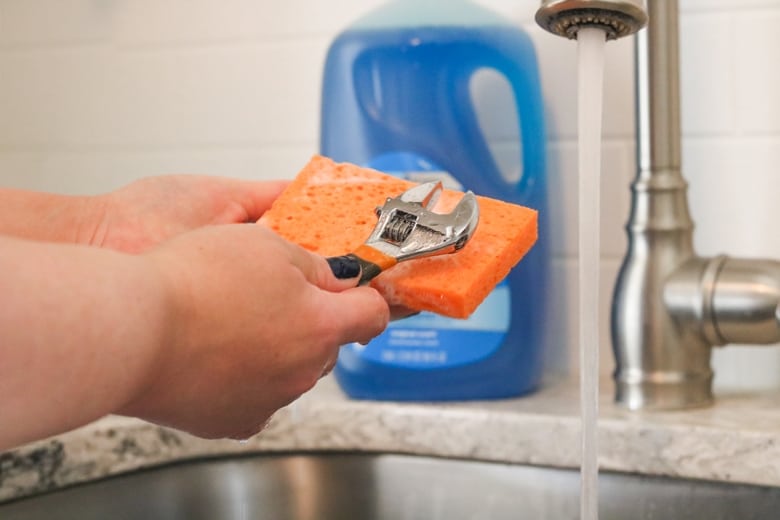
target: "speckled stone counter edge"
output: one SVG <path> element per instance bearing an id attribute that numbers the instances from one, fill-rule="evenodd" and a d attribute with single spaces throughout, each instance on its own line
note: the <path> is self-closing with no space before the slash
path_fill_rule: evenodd
<path id="1" fill-rule="evenodd" d="M 578 468 L 580 423 L 576 403 L 576 388 L 570 384 L 554 385 L 530 397 L 503 401 L 443 404 L 385 403 L 354 401 L 344 398 L 332 381 L 322 381 L 316 390 L 277 414 L 263 433 L 245 442 L 224 440 L 208 441 L 131 418 L 109 417 L 74 431 L 0 454 L 0 502 L 140 469 L 178 461 L 240 454 L 317 451 L 351 451 L 401 453 L 563 467 Z M 776 396 L 726 398 L 710 409 L 676 414 L 637 414 L 618 410 L 604 397 L 599 425 L 600 465 L 605 470 L 776 486 L 780 486 L 780 404 Z"/>

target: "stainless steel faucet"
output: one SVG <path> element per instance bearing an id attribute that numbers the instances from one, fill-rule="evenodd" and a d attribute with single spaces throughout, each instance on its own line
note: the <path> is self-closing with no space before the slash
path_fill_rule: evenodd
<path id="1" fill-rule="evenodd" d="M 649 27 L 636 35 L 637 175 L 631 187 L 632 203 L 627 229 L 629 246 L 616 282 L 611 313 L 612 342 L 615 355 L 616 402 L 630 409 L 684 409 L 712 404 L 711 347 L 728 344 L 768 344 L 780 342 L 780 261 L 765 259 L 736 259 L 724 255 L 711 258 L 698 257 L 693 248 L 693 222 L 688 211 L 687 184 L 681 173 L 681 140 L 679 98 L 678 0 L 648 0 Z M 536 19 L 545 30 L 574 39 L 578 27 L 591 24 L 607 28 L 607 37 L 616 38 L 640 29 L 644 18 L 641 1 L 555 0 L 543 2 Z M 614 26 L 629 28 L 622 32 L 608 29 Z"/>

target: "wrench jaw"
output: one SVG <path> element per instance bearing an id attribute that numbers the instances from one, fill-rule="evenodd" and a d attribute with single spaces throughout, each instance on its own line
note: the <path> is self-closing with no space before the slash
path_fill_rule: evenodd
<path id="1" fill-rule="evenodd" d="M 388 198 L 385 204 L 377 210 L 379 221 L 365 244 L 399 261 L 403 261 L 415 258 L 445 254 L 455 252 L 464 246 L 476 230 L 479 218 L 479 209 L 475 195 L 470 191 L 466 193 L 451 212 L 446 214 L 435 213 L 431 210 L 438 201 L 443 190 L 441 182 L 429 182 L 413 187 L 396 198 Z"/>
<path id="2" fill-rule="evenodd" d="M 439 199 L 443 190 L 442 182 L 429 182 L 420 184 L 402 193 L 397 199 L 402 203 L 415 204 L 432 211 Z M 395 200 L 388 197 L 388 201 Z"/>
<path id="3" fill-rule="evenodd" d="M 467 192 L 450 214 L 440 214 L 429 212 L 424 223 L 419 222 L 407 239 L 400 248 L 398 261 L 419 257 L 439 255 L 452 253 L 464 247 L 477 228 L 479 211 L 476 198 L 472 192 Z"/>
<path id="4" fill-rule="evenodd" d="M 453 222 L 453 235 L 454 239 L 453 248 L 453 252 L 463 248 L 476 230 L 479 220 L 479 207 L 476 197 L 473 192 L 467 191 L 450 214 Z"/>

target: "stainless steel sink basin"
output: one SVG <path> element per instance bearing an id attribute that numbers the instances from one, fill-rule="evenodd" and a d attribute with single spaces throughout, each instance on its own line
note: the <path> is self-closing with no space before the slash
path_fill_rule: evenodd
<path id="1" fill-rule="evenodd" d="M 121 476 L 0 505 L 0 517 L 4 520 L 37 519 L 153 519 L 394 520 L 426 520 L 577 519 L 579 514 L 579 473 L 569 470 L 397 455 L 339 454 L 288 454 L 197 461 L 158 468 Z M 775 519 L 780 515 L 780 489 L 605 473 L 600 476 L 600 518 L 605 519 L 729 519 Z"/>

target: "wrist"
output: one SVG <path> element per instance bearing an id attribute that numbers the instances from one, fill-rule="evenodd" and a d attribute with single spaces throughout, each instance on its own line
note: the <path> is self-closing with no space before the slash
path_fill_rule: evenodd
<path id="1" fill-rule="evenodd" d="M 143 417 L 153 413 L 155 396 L 164 390 L 166 383 L 165 374 L 176 368 L 176 356 L 183 343 L 182 299 L 177 288 L 176 278 L 151 254 L 133 256 L 131 260 L 141 274 L 137 279 L 144 299 L 145 315 L 145 340 L 138 345 L 140 363 L 136 366 L 130 387 L 125 399 L 113 413 Z"/>
<path id="2" fill-rule="evenodd" d="M 84 244 L 90 244 L 101 237 L 101 230 L 105 228 L 107 202 L 103 196 L 73 196 L 22 190 L 0 189 L 0 234 L 36 241 Z"/>
<path id="3" fill-rule="evenodd" d="M 72 242 L 79 245 L 102 246 L 107 235 L 108 225 L 108 197 L 104 194 L 94 196 L 81 196 L 71 197 L 69 202 L 70 212 L 70 226 L 73 231 Z"/>

